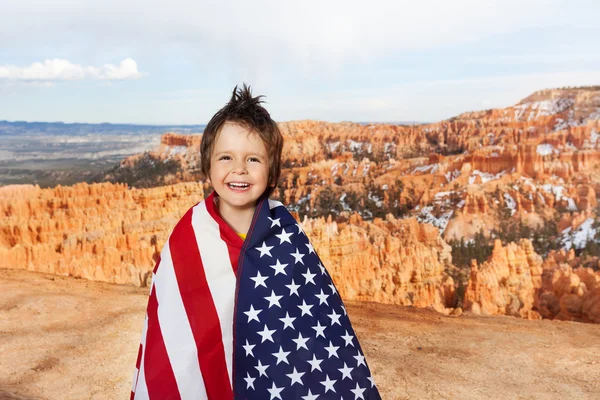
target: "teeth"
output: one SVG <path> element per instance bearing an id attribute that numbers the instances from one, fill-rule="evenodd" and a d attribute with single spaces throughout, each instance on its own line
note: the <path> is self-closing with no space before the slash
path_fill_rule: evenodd
<path id="1" fill-rule="evenodd" d="M 246 183 L 229 183 L 230 186 L 237 187 L 247 187 L 250 185 Z"/>

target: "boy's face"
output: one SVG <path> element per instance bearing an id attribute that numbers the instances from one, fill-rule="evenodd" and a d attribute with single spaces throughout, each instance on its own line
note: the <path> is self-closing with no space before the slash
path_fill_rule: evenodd
<path id="1" fill-rule="evenodd" d="M 215 191 L 220 195 L 221 210 L 243 210 L 255 207 L 258 199 L 266 190 L 269 176 L 269 166 L 268 153 L 265 145 L 258 135 L 237 124 L 225 123 L 215 141 L 210 160 L 210 179 Z"/>

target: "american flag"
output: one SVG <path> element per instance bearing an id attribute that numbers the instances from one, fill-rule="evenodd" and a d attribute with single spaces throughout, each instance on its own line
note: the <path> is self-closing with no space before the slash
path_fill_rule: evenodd
<path id="1" fill-rule="evenodd" d="M 336 399 L 371 400 L 380 398 L 357 338 L 335 285 L 300 225 L 280 202 L 264 199 L 259 202 L 246 240 L 242 241 L 220 217 L 214 205 L 214 193 L 186 213 L 169 238 L 154 271 L 148 309 L 133 382 L 132 399 L 159 398 L 279 400 L 293 399 L 312 400 Z"/>

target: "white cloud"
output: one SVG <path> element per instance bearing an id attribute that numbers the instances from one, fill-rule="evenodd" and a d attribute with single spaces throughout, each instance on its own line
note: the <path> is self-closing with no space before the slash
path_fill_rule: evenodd
<path id="1" fill-rule="evenodd" d="M 173 0 L 166 6 L 163 0 L 132 1 L 112 0 L 63 0 L 56 2 L 41 2 L 34 0 L 5 0 L 0 24 L 6 34 L 0 36 L 0 46 L 10 47 L 17 39 L 20 43 L 39 45 L 49 40 L 99 52 L 109 52 L 132 45 L 138 51 L 158 52 L 181 48 L 186 56 L 194 55 L 203 63 L 224 63 L 236 75 L 255 80 L 281 70 L 282 64 L 309 74 L 336 71 L 348 63 L 366 63 L 396 55 L 407 50 L 418 51 L 485 39 L 495 35 L 518 32 L 537 27 L 560 26 L 572 16 L 583 26 L 594 14 L 594 3 L 584 7 L 558 0 L 511 0 L 491 1 L 469 0 L 391 1 L 337 0 L 273 1 L 267 0 L 199 1 Z M 32 9 L 37 17 L 32 25 Z"/>
<path id="2" fill-rule="evenodd" d="M 21 67 L 10 65 L 0 66 L 0 79 L 5 79 L 11 81 L 47 82 L 62 81 L 70 81 L 87 79 L 98 80 L 123 80 L 140 78 L 143 74 L 138 71 L 136 62 L 132 58 L 128 58 L 121 61 L 119 65 L 105 64 L 99 67 L 74 64 L 67 60 L 61 59 L 50 59 L 43 62 L 36 62 L 26 67 Z"/>

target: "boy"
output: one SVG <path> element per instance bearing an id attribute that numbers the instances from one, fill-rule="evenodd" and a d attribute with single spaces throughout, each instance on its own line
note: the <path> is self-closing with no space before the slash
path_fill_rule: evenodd
<path id="1" fill-rule="evenodd" d="M 283 138 L 276 124 L 261 104 L 260 96 L 253 98 L 249 88 L 244 85 L 241 89 L 235 88 L 231 100 L 215 114 L 205 129 L 201 144 L 201 169 L 215 189 L 206 199 L 190 209 L 177 224 L 166 243 L 154 271 L 147 313 L 133 382 L 132 399 L 281 399 L 297 399 L 310 400 L 335 398 L 380 399 L 341 300 L 329 276 L 303 231 L 282 204 L 268 199 L 279 179 Z"/>

